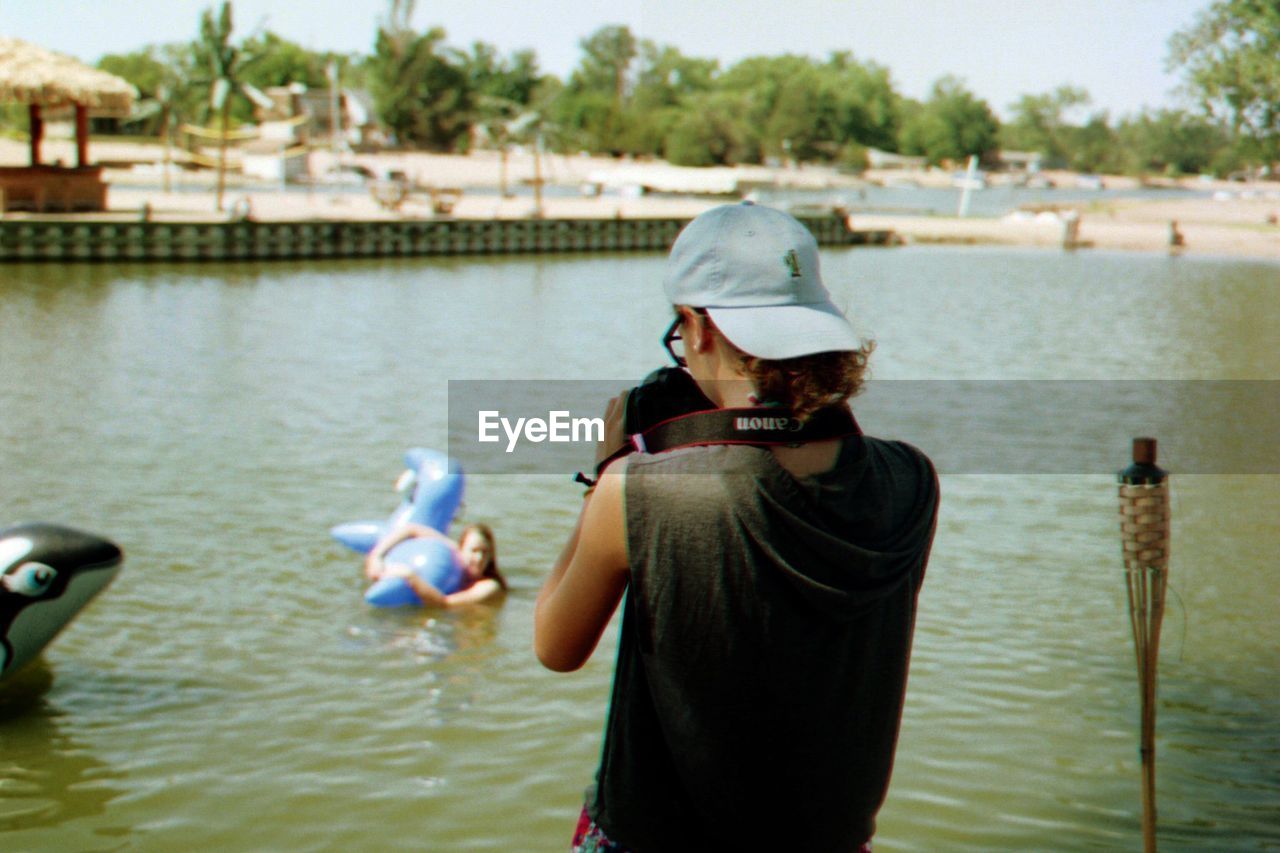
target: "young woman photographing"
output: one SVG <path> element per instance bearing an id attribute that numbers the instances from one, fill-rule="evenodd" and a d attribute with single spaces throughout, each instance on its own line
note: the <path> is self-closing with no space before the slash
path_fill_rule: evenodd
<path id="1" fill-rule="evenodd" d="M 535 612 L 535 651 L 545 666 L 560 671 L 577 669 L 589 658 L 621 598 L 627 592 L 604 748 L 573 845 L 582 850 L 780 849 L 850 851 L 867 849 L 888 786 L 904 696 L 915 610 L 936 520 L 937 484 L 929 459 L 907 444 L 862 436 L 848 411 L 848 399 L 860 388 L 869 353 L 829 297 L 819 275 L 817 245 L 804 225 L 777 210 L 747 204 L 718 207 L 696 218 L 677 239 L 666 267 L 665 290 L 678 315 L 667 341 L 682 340 L 684 367 L 716 408 L 767 407 L 802 421 L 836 408 L 851 426 L 844 436 L 772 446 L 717 442 L 619 458 L 604 469 L 539 596 Z M 606 435 L 597 457 L 606 460 L 623 445 L 621 397 L 606 406 Z"/>

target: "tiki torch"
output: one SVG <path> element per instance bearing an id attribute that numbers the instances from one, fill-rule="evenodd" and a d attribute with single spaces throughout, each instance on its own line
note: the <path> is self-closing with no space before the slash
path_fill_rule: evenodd
<path id="1" fill-rule="evenodd" d="M 1134 638 L 1141 702 L 1140 742 L 1144 852 L 1155 853 L 1156 844 L 1155 747 L 1157 665 L 1161 625 L 1164 613 L 1170 542 L 1170 518 L 1167 473 L 1156 465 L 1157 443 L 1155 438 L 1134 438 L 1133 443 L 1133 464 L 1120 473 L 1119 500 L 1122 545 L 1130 616 Z"/>

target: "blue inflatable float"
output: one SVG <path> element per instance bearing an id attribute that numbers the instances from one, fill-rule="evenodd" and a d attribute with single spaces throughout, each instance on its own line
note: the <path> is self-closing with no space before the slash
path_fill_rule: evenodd
<path id="1" fill-rule="evenodd" d="M 417 523 L 446 534 L 462 501 L 464 490 L 464 476 L 459 466 L 445 454 L 427 448 L 412 448 L 405 455 L 406 469 L 397 481 L 396 488 L 404 497 L 387 521 L 358 521 L 337 525 L 330 531 L 336 540 L 360 553 L 367 553 L 386 534 L 407 522 Z M 386 556 L 386 562 L 407 564 L 414 573 L 446 595 L 458 591 L 465 576 L 455 548 L 444 540 L 428 538 L 411 538 L 394 546 Z M 404 578 L 382 578 L 371 585 L 364 596 L 367 603 L 382 607 L 423 604 Z"/>
<path id="2" fill-rule="evenodd" d="M 72 528 L 49 524 L 31 523 L 0 529 L 0 681 L 37 656 L 52 640 L 118 573 L 123 557 L 121 549 L 110 541 Z"/>

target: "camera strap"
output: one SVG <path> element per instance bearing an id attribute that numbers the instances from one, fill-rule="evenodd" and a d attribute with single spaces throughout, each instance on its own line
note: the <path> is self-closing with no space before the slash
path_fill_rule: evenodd
<path id="1" fill-rule="evenodd" d="M 718 444 L 740 444 L 760 446 L 788 446 L 860 435 L 861 431 L 850 410 L 842 406 L 820 410 L 804 421 L 794 417 L 788 409 L 772 407 L 728 408 L 702 411 L 671 418 L 630 437 L 634 449 L 644 453 L 656 453 L 687 446 Z"/>
<path id="2" fill-rule="evenodd" d="M 616 459 L 634 452 L 657 453 L 682 447 L 721 444 L 735 444 L 761 446 L 793 446 L 811 442 L 836 439 L 863 434 L 848 407 L 840 406 L 820 410 L 804 421 L 794 417 L 788 409 L 768 407 L 713 409 L 677 416 L 661 422 L 646 430 L 629 436 L 630 441 L 596 466 L 596 475 Z M 579 471 L 573 479 L 591 488 L 597 482 Z"/>

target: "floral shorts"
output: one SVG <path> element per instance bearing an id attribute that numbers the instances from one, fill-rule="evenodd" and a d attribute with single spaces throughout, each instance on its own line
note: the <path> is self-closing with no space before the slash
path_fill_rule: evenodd
<path id="1" fill-rule="evenodd" d="M 626 848 L 608 838 L 600 827 L 593 822 L 584 806 L 579 818 L 572 844 L 572 853 L 629 853 Z M 868 841 L 859 848 L 858 853 L 872 853 L 872 842 Z"/>
<path id="2" fill-rule="evenodd" d="M 627 849 L 608 838 L 600 827 L 590 818 L 585 805 L 580 815 L 573 839 L 571 851 L 575 853 L 627 853 Z"/>

